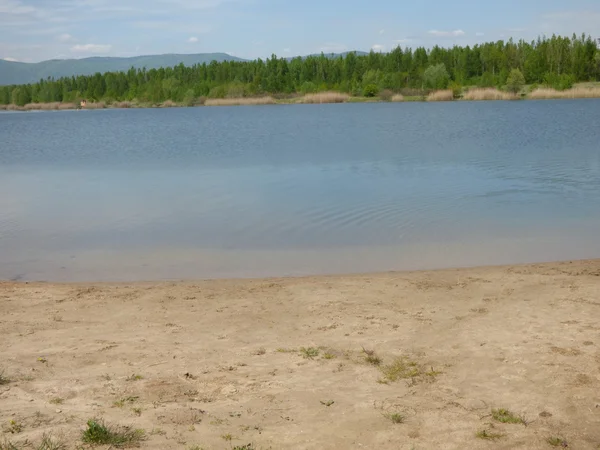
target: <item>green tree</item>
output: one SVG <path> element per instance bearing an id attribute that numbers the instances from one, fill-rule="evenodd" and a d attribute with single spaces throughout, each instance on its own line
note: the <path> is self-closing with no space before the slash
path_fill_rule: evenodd
<path id="1" fill-rule="evenodd" d="M 450 78 L 448 72 L 444 63 L 440 63 L 435 65 L 429 66 L 425 71 L 423 75 L 423 79 L 425 84 L 425 87 L 435 89 L 445 89 L 448 85 Z"/>
<path id="2" fill-rule="evenodd" d="M 507 81 L 507 89 L 514 93 L 518 93 L 522 89 L 525 84 L 525 79 L 521 71 L 515 68 L 511 70 L 508 76 Z"/>
<path id="3" fill-rule="evenodd" d="M 366 97 L 371 97 L 369 98 L 376 97 L 379 93 L 379 89 L 377 85 L 375 84 L 367 84 L 363 89 L 363 96 Z"/>

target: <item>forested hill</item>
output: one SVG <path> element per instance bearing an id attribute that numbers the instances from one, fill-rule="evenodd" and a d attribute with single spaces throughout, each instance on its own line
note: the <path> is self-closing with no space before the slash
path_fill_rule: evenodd
<path id="1" fill-rule="evenodd" d="M 182 64 L 170 68 L 150 69 L 130 69 L 125 71 L 48 80 L 28 85 L 0 87 L 0 104 L 12 103 L 22 105 L 31 102 L 72 102 L 81 98 L 110 101 L 135 99 L 144 102 L 160 102 L 168 100 L 193 104 L 198 97 L 239 97 L 273 94 L 303 93 L 328 90 L 337 90 L 355 95 L 385 89 L 396 91 L 408 88 L 442 89 L 447 87 L 468 86 L 504 87 L 510 73 L 517 69 L 524 83 L 548 85 L 557 89 L 567 89 L 577 82 L 598 80 L 600 76 L 600 50 L 591 37 L 583 36 L 541 38 L 533 42 L 500 41 L 468 47 L 403 49 L 399 47 L 388 53 L 372 52 L 364 56 L 352 53 L 333 58 L 322 55 L 291 59 L 272 57 L 265 60 L 214 62 L 189 66 Z"/>
<path id="2" fill-rule="evenodd" d="M 0 85 L 36 83 L 42 79 L 68 77 L 82 75 L 92 75 L 96 73 L 100 73 L 126 71 L 133 67 L 150 69 L 164 67 L 173 67 L 179 64 L 190 66 L 197 64 L 208 63 L 214 60 L 218 62 L 227 61 L 243 61 L 243 60 L 225 53 L 204 53 L 200 54 L 169 54 L 129 57 L 125 58 L 119 57 L 95 57 L 79 59 L 51 60 L 35 63 L 25 63 L 0 60 Z"/>

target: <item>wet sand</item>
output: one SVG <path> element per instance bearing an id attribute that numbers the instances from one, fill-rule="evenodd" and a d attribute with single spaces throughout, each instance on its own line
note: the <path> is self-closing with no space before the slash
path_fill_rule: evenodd
<path id="1" fill-rule="evenodd" d="M 46 432 L 72 449 L 82 448 L 81 434 L 89 418 L 100 418 L 112 425 L 145 430 L 145 439 L 138 446 L 151 449 L 230 449 L 252 443 L 254 449 L 540 449 L 553 448 L 547 440 L 576 449 L 597 449 L 600 444 L 600 260 L 529 265 L 366 275 L 251 280 L 101 284 L 0 283 L 0 381 L 0 447 L 9 440 L 19 448 L 27 441 L 37 446 Z M 503 423 L 493 418 L 492 409 L 508 409 L 525 423 Z"/>

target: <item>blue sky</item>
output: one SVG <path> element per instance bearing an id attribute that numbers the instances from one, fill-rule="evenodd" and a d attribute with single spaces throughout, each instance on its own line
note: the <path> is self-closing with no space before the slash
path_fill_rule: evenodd
<path id="1" fill-rule="evenodd" d="M 532 40 L 539 35 L 587 33 L 600 38 L 600 0 L 429 0 L 425 1 L 379 0 L 364 1 L 350 0 L 33 0 L 0 0 L 0 58 L 28 62 L 57 58 L 79 58 L 91 56 L 132 56 L 141 54 L 224 52 L 246 58 L 266 57 L 274 53 L 283 57 L 321 52 L 339 52 L 349 50 L 366 50 L 386 51 L 396 46 L 462 45 L 508 38 Z"/>

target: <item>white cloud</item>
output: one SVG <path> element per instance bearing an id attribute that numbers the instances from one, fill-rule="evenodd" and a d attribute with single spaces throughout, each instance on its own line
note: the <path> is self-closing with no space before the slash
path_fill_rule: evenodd
<path id="1" fill-rule="evenodd" d="M 480 37 L 484 36 L 484 33 L 483 32 L 477 32 L 474 34 L 478 37 Z"/>
<path id="2" fill-rule="evenodd" d="M 378 52 L 382 52 L 385 48 L 385 46 L 381 44 L 374 44 L 371 48 L 373 51 Z"/>
<path id="3" fill-rule="evenodd" d="M 62 35 L 57 36 L 57 40 L 64 43 L 69 42 L 73 40 L 73 36 L 67 33 L 60 34 Z"/>
<path id="4" fill-rule="evenodd" d="M 290 53 L 291 51 L 291 49 L 289 48 L 284 48 L 283 51 L 285 53 Z"/>
<path id="5" fill-rule="evenodd" d="M 11 57 L 6 57 L 1 59 L 3 59 L 3 60 L 11 62 L 20 62 L 16 59 Z"/>
<path id="6" fill-rule="evenodd" d="M 196 43 L 198 42 L 198 38 L 194 36 L 193 36 L 188 39 L 189 44 L 190 43 Z"/>
<path id="7" fill-rule="evenodd" d="M 379 32 L 380 35 L 383 35 L 385 33 L 385 29 L 381 29 Z"/>
<path id="8" fill-rule="evenodd" d="M 108 53 L 112 49 L 112 45 L 94 44 L 79 44 L 70 48 L 71 52 L 80 53 Z"/>
<path id="9" fill-rule="evenodd" d="M 393 41 L 397 43 L 398 44 L 408 44 L 413 42 L 413 39 L 407 38 L 403 39 L 398 39 Z"/>
<path id="10" fill-rule="evenodd" d="M 467 33 L 460 29 L 456 29 L 458 30 L 450 31 L 430 30 L 428 33 L 433 36 L 438 37 L 458 37 L 463 36 Z"/>

